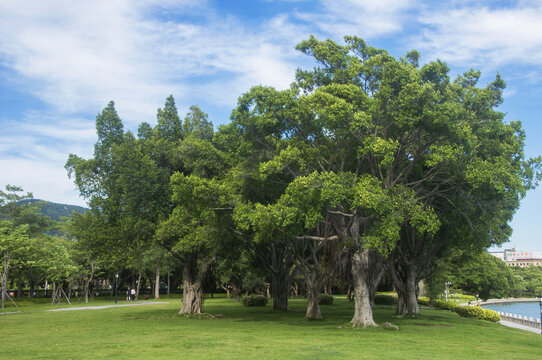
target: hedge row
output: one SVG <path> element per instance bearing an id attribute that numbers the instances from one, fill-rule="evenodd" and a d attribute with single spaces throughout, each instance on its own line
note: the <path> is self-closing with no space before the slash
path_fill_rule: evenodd
<path id="1" fill-rule="evenodd" d="M 455 312 L 459 314 L 460 316 L 465 317 L 472 318 L 494 322 L 497 322 L 501 320 L 501 316 L 496 312 L 492 310 L 488 309 L 484 309 L 478 306 L 459 306 L 459 305 L 455 307 Z"/>
<path id="2" fill-rule="evenodd" d="M 486 309 L 476 306 L 463 306 L 455 303 L 438 300 L 433 300 L 433 306 L 436 308 L 445 310 L 454 311 L 463 317 L 472 318 L 494 322 L 497 322 L 501 320 L 500 314 L 492 310 Z M 383 294 L 377 294 L 375 297 L 375 304 L 380 305 L 397 305 L 397 297 L 393 295 Z M 418 300 L 419 305 L 430 306 L 430 300 L 426 297 L 419 297 Z"/>

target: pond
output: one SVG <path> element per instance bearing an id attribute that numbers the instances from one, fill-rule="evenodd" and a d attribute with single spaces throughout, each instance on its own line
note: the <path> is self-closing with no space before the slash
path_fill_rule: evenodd
<path id="1" fill-rule="evenodd" d="M 482 305 L 483 308 L 489 309 L 502 312 L 520 315 L 530 317 L 534 319 L 540 318 L 540 310 L 538 302 L 516 302 L 512 303 L 501 303 Z"/>

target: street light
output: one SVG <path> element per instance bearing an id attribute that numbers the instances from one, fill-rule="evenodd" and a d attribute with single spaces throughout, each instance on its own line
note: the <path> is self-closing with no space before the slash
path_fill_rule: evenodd
<path id="1" fill-rule="evenodd" d="M 115 274 L 115 304 L 117 304 L 117 300 L 118 286 L 118 282 L 119 274 L 117 271 Z"/>
<path id="2" fill-rule="evenodd" d="M 453 283 L 450 282 L 446 282 L 445 285 L 445 301 L 448 302 L 448 297 L 449 291 L 448 287 Z"/>

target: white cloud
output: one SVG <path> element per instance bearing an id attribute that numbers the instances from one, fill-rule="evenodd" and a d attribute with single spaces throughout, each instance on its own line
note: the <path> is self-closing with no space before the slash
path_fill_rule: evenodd
<path id="1" fill-rule="evenodd" d="M 263 83 L 278 87 L 286 87 L 293 79 L 294 68 L 290 63 L 291 50 L 284 50 L 292 45 L 290 41 L 279 38 L 264 26 L 259 29 L 246 29 L 238 19 L 218 13 L 209 7 L 206 2 L 186 1 L 182 2 L 122 1 L 99 0 L 90 2 L 34 1 L 23 7 L 12 2 L 0 3 L 0 62 L 20 75 L 17 85 L 64 114 L 101 109 L 111 100 L 115 100 L 119 113 L 125 122 L 132 125 L 144 121 L 153 121 L 157 108 L 163 104 L 165 97 L 172 93 L 181 103 L 195 94 L 202 93 L 223 79 L 222 88 L 228 95 L 229 104 L 234 105 L 235 97 L 230 95 L 249 85 Z M 190 23 L 185 20 L 172 20 L 165 14 L 189 12 L 197 22 Z M 194 81 L 194 77 L 201 77 L 202 81 Z M 218 98 L 218 103 L 223 103 L 225 99 Z M 270 21 L 269 26 L 277 25 Z"/>
<path id="2" fill-rule="evenodd" d="M 327 0 L 321 0 L 323 7 L 322 12 L 302 13 L 297 14 L 299 18 L 316 26 L 325 35 L 335 38 L 341 38 L 345 35 L 357 35 L 363 38 L 372 38 L 397 32 L 401 30 L 406 19 L 407 21 L 406 12 L 414 6 L 413 0 L 382 0 L 378 1 L 370 0 L 347 0 L 343 1 Z"/>
<path id="3" fill-rule="evenodd" d="M 468 7 L 432 10 L 422 13 L 419 21 L 426 26 L 422 36 L 416 40 L 416 47 L 427 52 L 430 57 L 437 57 L 459 65 L 482 66 L 492 68 L 518 63 L 538 66 L 542 65 L 542 6 L 539 1 L 535 4 L 523 3 L 523 7 L 478 8 Z"/>
<path id="4" fill-rule="evenodd" d="M 0 179 L 0 183 L 3 187 L 7 184 L 21 186 L 27 192 L 32 192 L 35 198 L 60 203 L 64 203 L 85 206 L 85 201 L 79 197 L 74 185 L 72 181 L 67 178 L 66 173 L 63 167 L 59 167 L 54 164 L 49 163 L 38 160 L 29 160 L 19 159 L 16 161 L 8 159 L 0 159 L 0 168 L 9 170 L 1 172 Z"/>

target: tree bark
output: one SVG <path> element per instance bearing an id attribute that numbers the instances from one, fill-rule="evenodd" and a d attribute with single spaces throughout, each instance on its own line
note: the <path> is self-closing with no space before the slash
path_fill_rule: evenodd
<path id="1" fill-rule="evenodd" d="M 322 319 L 319 303 L 321 290 L 322 287 L 317 275 L 319 275 L 314 273 L 310 276 L 306 277 L 307 297 L 308 301 L 306 314 L 306 318 L 313 320 L 318 320 Z"/>
<path id="2" fill-rule="evenodd" d="M 9 250 L 4 252 L 3 261 L 3 265 L 1 277 L 0 281 L 1 291 L 1 309 L 4 309 L 6 300 L 7 290 L 8 277 L 10 260 L 10 252 Z"/>
<path id="3" fill-rule="evenodd" d="M 385 270 L 384 262 L 385 260 L 381 254 L 374 250 L 370 250 L 369 253 L 368 279 L 369 293 L 370 303 L 372 308 L 374 308 L 374 301 L 377 288 L 381 280 Z"/>
<path id="4" fill-rule="evenodd" d="M 291 282 L 295 276 L 296 270 L 292 271 L 293 265 L 293 258 L 288 245 L 284 244 L 277 244 L 278 246 L 271 242 L 271 294 L 273 298 L 273 310 L 288 310 L 288 300 L 289 290 Z"/>
<path id="5" fill-rule="evenodd" d="M 232 293 L 236 302 L 240 302 L 241 284 L 241 280 L 237 278 L 233 278 L 231 282 L 232 289 Z"/>
<path id="6" fill-rule="evenodd" d="M 215 255 L 212 255 L 210 260 L 203 259 L 201 262 L 201 268 L 198 275 L 197 272 L 197 253 L 192 253 L 185 257 L 183 272 L 183 293 L 182 306 L 178 314 L 201 314 L 202 298 L 203 289 L 202 284 L 205 277 L 216 257 Z"/>
<path id="7" fill-rule="evenodd" d="M 417 282 L 416 269 L 414 265 L 405 263 L 402 270 L 405 274 L 399 274 L 397 269 L 392 269 L 391 273 L 395 288 L 398 294 L 398 302 L 397 315 L 409 317 L 417 317 L 420 315 L 418 302 L 417 299 L 418 289 Z M 404 280 L 400 278 L 404 275 Z"/>
<path id="8" fill-rule="evenodd" d="M 377 326 L 373 319 L 373 315 L 370 300 L 370 287 L 368 283 L 369 251 L 370 250 L 361 248 L 355 251 L 352 255 L 352 272 L 354 288 L 355 306 L 355 312 L 351 321 L 353 326 L 357 328 L 362 327 Z"/>
<path id="9" fill-rule="evenodd" d="M 35 283 L 32 272 L 32 269 L 30 268 L 28 273 L 29 277 L 29 290 L 28 297 L 29 299 L 33 297 L 34 297 L 35 285 Z"/>
<path id="10" fill-rule="evenodd" d="M 18 270 L 18 285 L 17 296 L 17 300 L 20 300 L 23 292 L 22 272 L 22 269 L 19 265 Z"/>
<path id="11" fill-rule="evenodd" d="M 156 272 L 155 278 L 154 295 L 154 299 L 158 299 L 160 298 L 159 294 L 160 284 L 160 264 L 161 258 L 160 254 L 158 258 Z"/>
<path id="12" fill-rule="evenodd" d="M 228 285 L 221 284 L 222 289 L 226 291 L 227 295 L 227 299 L 230 299 L 231 294 L 230 293 L 230 289 L 226 286 Z"/>
<path id="13" fill-rule="evenodd" d="M 142 274 L 141 267 L 138 271 L 138 278 L 136 284 L 136 290 L 135 299 L 133 300 L 138 300 L 139 292 L 140 292 L 141 278 Z"/>

